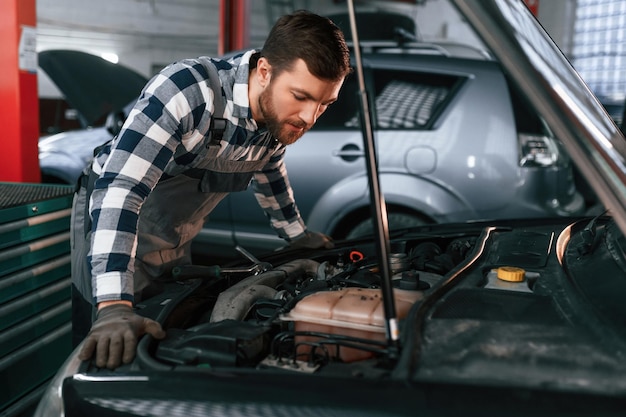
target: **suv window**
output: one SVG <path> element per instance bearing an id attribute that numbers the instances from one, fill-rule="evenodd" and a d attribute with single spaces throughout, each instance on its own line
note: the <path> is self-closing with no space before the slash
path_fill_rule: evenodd
<path id="1" fill-rule="evenodd" d="M 437 114 L 439 114 L 443 104 L 453 91 L 453 87 L 459 78 L 447 75 L 399 71 L 379 70 L 374 72 L 374 82 L 376 110 L 375 118 L 378 129 L 405 129 L 418 130 L 427 129 L 432 123 Z"/>
<path id="2" fill-rule="evenodd" d="M 374 121 L 377 129 L 406 129 L 417 130 L 430 129 L 435 119 L 451 96 L 455 86 L 459 81 L 459 77 L 447 75 L 403 71 L 375 70 L 373 74 L 374 78 Z M 353 72 L 346 80 L 337 102 L 331 106 L 318 121 L 315 128 L 322 130 L 355 129 L 359 127 L 359 114 L 358 81 L 356 76 Z"/>

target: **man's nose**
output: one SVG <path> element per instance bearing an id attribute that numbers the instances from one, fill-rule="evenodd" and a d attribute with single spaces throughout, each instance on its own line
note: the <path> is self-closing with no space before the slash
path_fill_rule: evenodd
<path id="1" fill-rule="evenodd" d="M 321 106 L 317 103 L 312 102 L 302 107 L 299 115 L 302 120 L 309 126 L 313 125 L 321 114 Z"/>

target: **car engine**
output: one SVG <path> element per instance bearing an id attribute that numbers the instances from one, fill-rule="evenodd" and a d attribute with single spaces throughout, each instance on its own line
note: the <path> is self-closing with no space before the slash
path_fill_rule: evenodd
<path id="1" fill-rule="evenodd" d="M 221 269 L 219 278 L 202 278 L 192 296 L 186 297 L 170 315 L 166 323 L 168 337 L 159 343 L 155 355 L 159 361 L 177 365 L 193 365 L 280 368 L 306 372 L 312 372 L 332 362 L 351 363 L 385 356 L 387 348 L 380 267 L 371 244 L 317 252 L 314 258 L 298 258 L 276 266 L 260 263 L 262 268 L 247 276 L 235 269 Z M 411 246 L 406 241 L 394 244 L 389 259 L 397 318 L 401 323 L 413 306 L 473 249 L 475 237 L 428 240 Z M 178 278 L 190 272 L 196 278 L 204 270 L 210 276 L 218 275 L 214 271 L 192 266 L 188 271 L 178 269 Z"/>
<path id="2" fill-rule="evenodd" d="M 485 381 L 497 385 L 552 386 L 568 390 L 584 381 L 592 391 L 622 390 L 624 366 L 616 352 L 626 346 L 622 294 L 626 292 L 624 238 L 610 218 L 585 218 L 575 221 L 564 219 L 521 220 L 516 225 L 492 223 L 419 227 L 390 238 L 389 271 L 399 336 L 395 341 L 387 335 L 389 296 L 372 239 L 338 242 L 333 249 L 277 251 L 250 264 L 234 263 L 232 267 L 189 266 L 181 269 L 160 296 L 140 308 L 140 313 L 161 321 L 168 335 L 164 340 L 141 339 L 135 364 L 141 369 L 186 370 L 218 372 L 283 372 L 325 375 L 358 375 L 364 378 L 414 378 L 424 381 Z M 572 363 L 581 373 L 571 375 Z"/>

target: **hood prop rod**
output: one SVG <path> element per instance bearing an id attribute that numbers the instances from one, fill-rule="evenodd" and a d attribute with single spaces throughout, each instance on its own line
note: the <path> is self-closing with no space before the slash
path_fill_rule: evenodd
<path id="1" fill-rule="evenodd" d="M 373 221 L 375 233 L 376 247 L 379 258 L 379 265 L 382 276 L 382 292 L 389 359 L 397 359 L 399 352 L 399 332 L 398 321 L 396 316 L 395 299 L 393 295 L 392 278 L 389 256 L 390 251 L 389 234 L 386 207 L 382 193 L 380 189 L 370 107 L 364 80 L 363 68 L 353 0 L 348 0 L 349 15 L 355 59 L 355 63 L 359 86 L 359 96 L 361 104 L 361 128 L 364 140 L 365 151 Z"/>

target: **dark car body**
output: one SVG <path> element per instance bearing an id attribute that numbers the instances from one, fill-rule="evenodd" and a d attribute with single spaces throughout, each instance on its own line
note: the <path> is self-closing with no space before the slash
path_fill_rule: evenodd
<path id="1" fill-rule="evenodd" d="M 514 416 L 618 416 L 626 411 L 626 306 L 626 142 L 623 135 L 521 0 L 452 0 L 456 7 L 479 33 L 515 83 L 561 141 L 608 212 L 595 217 L 526 219 L 430 225 L 385 234 L 384 220 L 377 236 L 337 242 L 335 249 L 277 251 L 261 258 L 213 268 L 193 265 L 177 269 L 161 294 L 135 307 L 139 313 L 159 320 L 169 333 L 164 340 L 141 339 L 135 361 L 111 372 L 71 356 L 51 385 L 35 416 L 130 416 L 314 415 L 329 416 L 445 416 L 455 415 Z M 389 257 L 380 257 L 381 248 L 389 249 Z"/>

